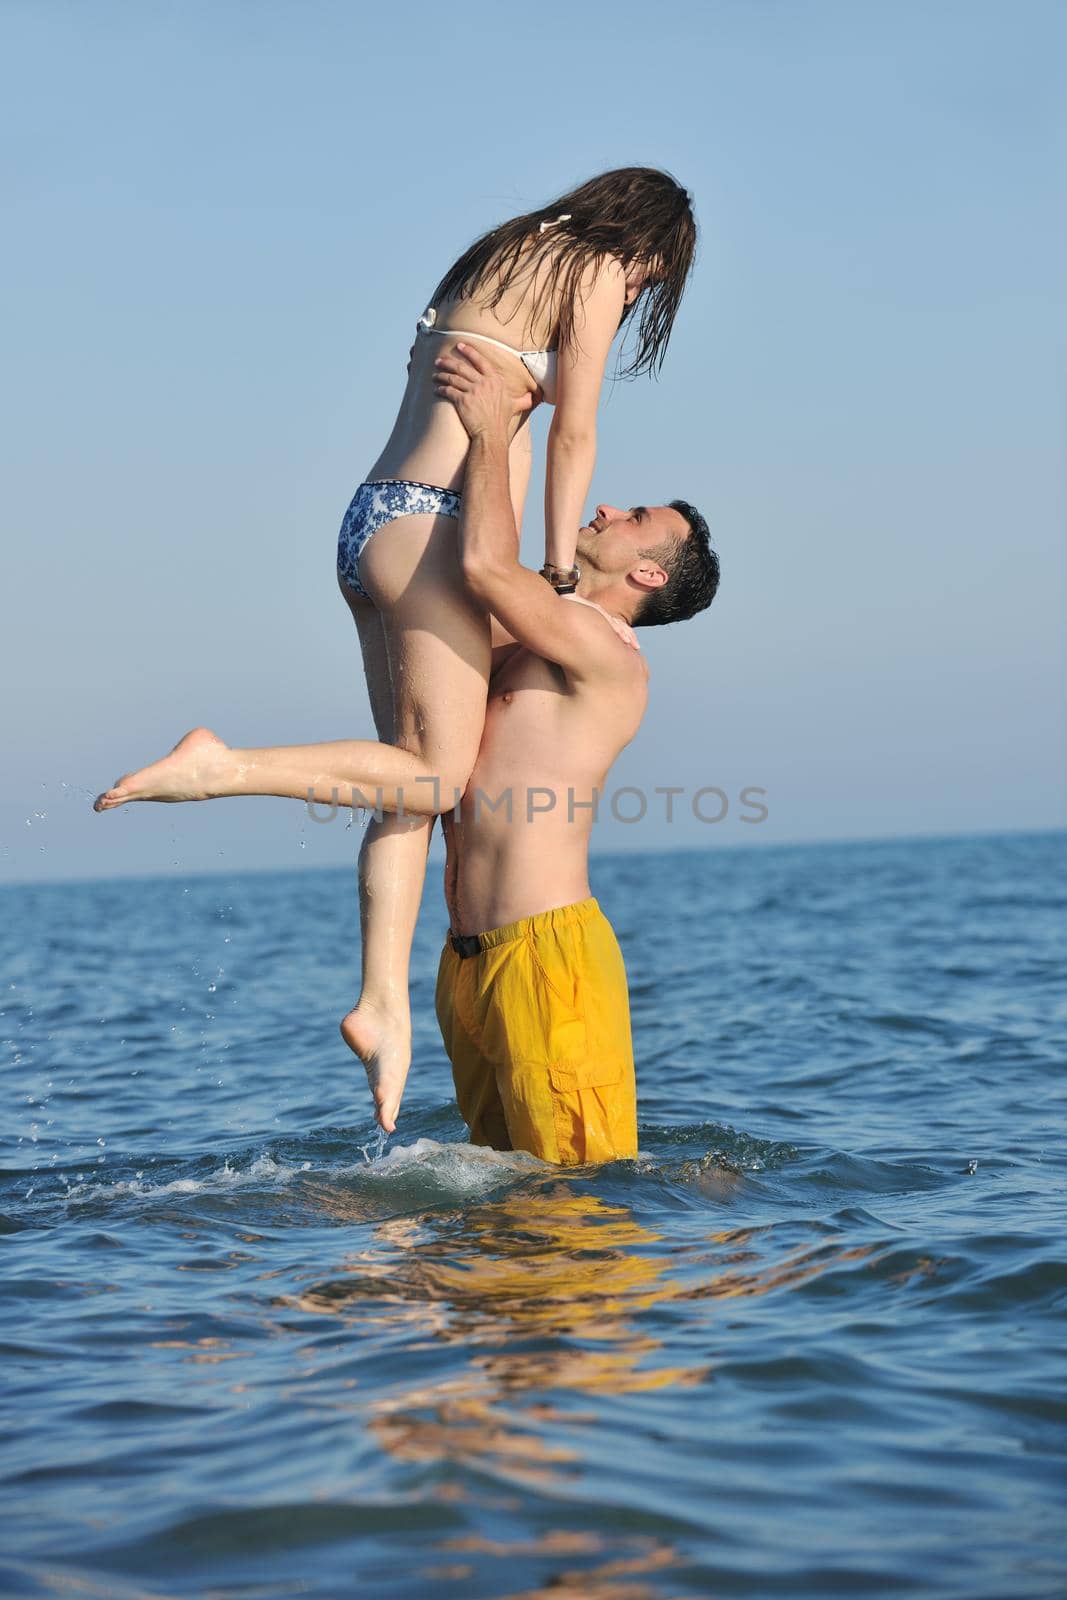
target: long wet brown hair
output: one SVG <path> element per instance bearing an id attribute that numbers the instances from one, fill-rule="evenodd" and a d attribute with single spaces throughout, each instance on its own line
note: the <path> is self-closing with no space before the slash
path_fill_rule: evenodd
<path id="1" fill-rule="evenodd" d="M 528 315 L 531 322 L 558 295 L 557 343 L 562 346 L 575 335 L 575 305 L 582 278 L 590 265 L 611 256 L 628 269 L 634 262 L 658 258 L 659 280 L 649 282 L 622 315 L 620 327 L 639 311 L 634 353 L 620 377 L 660 370 L 677 311 L 693 263 L 697 230 L 688 192 L 668 173 L 648 167 L 626 167 L 603 173 L 532 212 L 511 219 L 481 236 L 458 258 L 434 290 L 434 301 L 475 298 L 493 310 L 513 283 L 529 272 L 532 286 Z M 493 282 L 487 300 L 477 293 Z M 561 214 L 569 214 L 569 219 L 556 225 Z M 541 223 L 552 224 L 541 234 Z"/>

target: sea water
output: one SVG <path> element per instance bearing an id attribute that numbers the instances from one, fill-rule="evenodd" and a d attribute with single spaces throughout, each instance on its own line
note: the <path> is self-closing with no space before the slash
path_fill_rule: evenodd
<path id="1" fill-rule="evenodd" d="M 352 875 L 315 871 L 8 888 L 2 893 L 4 1092 L 0 1192 L 0 1593 L 21 1596 L 327 1596 L 440 1597 L 916 1596 L 1008 1600 L 1067 1595 L 1064 1152 L 1066 834 L 606 857 L 594 863 L 593 888 L 617 928 L 629 971 L 639 1087 L 640 1157 L 596 1170 L 565 1171 L 466 1144 L 431 1009 L 442 921 L 429 895 L 414 957 L 415 1058 L 397 1134 L 380 1148 L 364 1077 L 336 1031 L 355 994 L 358 948 Z"/>

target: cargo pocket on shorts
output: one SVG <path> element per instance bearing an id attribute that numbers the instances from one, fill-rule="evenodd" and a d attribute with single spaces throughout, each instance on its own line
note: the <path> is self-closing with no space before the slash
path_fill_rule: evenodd
<path id="1" fill-rule="evenodd" d="M 522 1010 L 515 1009 L 519 1016 L 529 1013 L 535 1031 L 523 1044 L 523 1048 L 543 1062 L 582 1062 L 589 1053 L 588 1030 L 574 975 L 565 967 L 553 976 L 533 938 L 528 938 L 525 943 L 530 965 Z M 513 1022 L 510 1033 L 515 1036 Z"/>
<path id="2" fill-rule="evenodd" d="M 636 1154 L 632 1133 L 633 1111 L 628 1102 L 633 1096 L 620 1061 L 551 1063 L 548 1071 L 560 1164 L 578 1164 L 602 1162 Z"/>

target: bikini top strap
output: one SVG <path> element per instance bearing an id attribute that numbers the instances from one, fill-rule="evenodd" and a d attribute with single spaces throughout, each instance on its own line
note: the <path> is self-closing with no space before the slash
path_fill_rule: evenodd
<path id="1" fill-rule="evenodd" d="M 540 223 L 538 231 L 539 236 L 543 234 L 549 227 L 571 220 L 571 213 L 565 213 L 559 215 L 554 221 L 550 220 L 545 220 Z"/>
<path id="2" fill-rule="evenodd" d="M 439 329 L 434 326 L 436 319 L 436 309 L 431 306 L 417 322 L 417 330 L 426 333 L 437 333 L 445 337 L 453 336 L 490 343 L 522 359 L 526 354 L 536 354 L 540 352 L 525 352 L 505 342 L 486 334 L 468 330 Z"/>

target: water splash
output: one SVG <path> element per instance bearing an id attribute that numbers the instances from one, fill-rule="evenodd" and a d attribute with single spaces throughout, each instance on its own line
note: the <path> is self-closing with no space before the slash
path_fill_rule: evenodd
<path id="1" fill-rule="evenodd" d="M 373 1147 L 373 1154 L 370 1153 L 372 1147 L 363 1145 L 359 1146 L 365 1162 L 369 1165 L 384 1158 L 387 1139 L 387 1135 L 383 1129 L 379 1127 L 377 1133 L 377 1137 Z"/>

